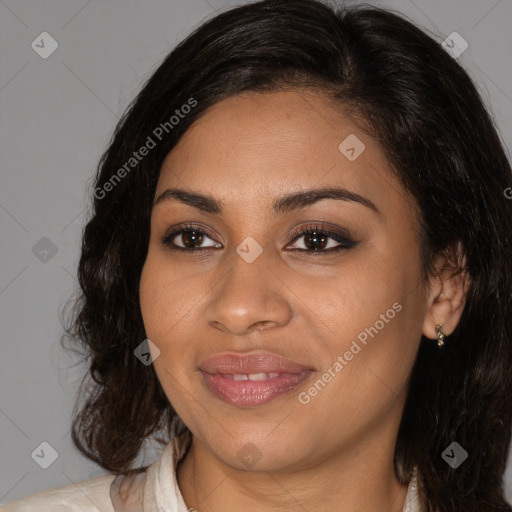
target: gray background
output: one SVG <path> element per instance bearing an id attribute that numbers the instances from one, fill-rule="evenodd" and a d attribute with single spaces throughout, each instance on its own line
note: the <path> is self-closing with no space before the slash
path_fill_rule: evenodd
<path id="1" fill-rule="evenodd" d="M 140 86 L 167 53 L 194 28 L 219 11 L 242 2 L 232 0 L 70 1 L 0 0 L 1 67 L 0 88 L 0 144 L 1 166 L 0 217 L 2 257 L 0 272 L 0 305 L 2 332 L 2 356 L 0 362 L 0 503 L 6 503 L 36 491 L 81 481 L 106 473 L 75 450 L 69 434 L 70 418 L 78 381 L 84 371 L 70 355 L 62 352 L 58 341 L 62 332 L 58 313 L 77 284 L 75 276 L 79 253 L 81 231 L 87 215 L 87 186 L 118 119 Z M 512 134 L 511 0 L 391 0 L 387 2 L 370 2 L 399 10 L 441 40 L 456 30 L 469 42 L 469 48 L 458 58 L 476 81 L 487 105 L 494 113 L 507 148 L 511 148 Z M 31 48 L 31 43 L 45 30 L 58 42 L 58 49 L 45 60 Z M 45 440 L 58 452 L 58 457 L 48 469 L 41 469 L 30 455 Z M 31 248 L 46 236 L 58 251 L 35 255 Z M 512 463 L 505 478 L 508 495 L 512 501 Z M 143 461 L 152 462 L 159 453 L 148 451 Z"/>

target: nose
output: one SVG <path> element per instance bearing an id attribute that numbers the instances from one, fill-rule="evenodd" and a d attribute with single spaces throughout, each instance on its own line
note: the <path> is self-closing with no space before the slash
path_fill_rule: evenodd
<path id="1" fill-rule="evenodd" d="M 229 262 L 230 268 L 221 276 L 219 286 L 214 286 L 204 310 L 205 321 L 211 326 L 231 335 L 243 335 L 258 330 L 286 325 L 292 317 L 292 309 L 286 295 L 287 288 L 277 276 L 277 271 L 271 269 L 263 252 L 253 263 L 248 263 L 235 252 Z"/>

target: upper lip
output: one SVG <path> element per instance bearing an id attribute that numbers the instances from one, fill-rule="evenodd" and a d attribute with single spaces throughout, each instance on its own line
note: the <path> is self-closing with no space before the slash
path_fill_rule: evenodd
<path id="1" fill-rule="evenodd" d="M 299 374 L 309 370 L 314 370 L 311 366 L 301 364 L 281 356 L 268 352 L 259 351 L 245 354 L 221 353 L 206 359 L 200 364 L 199 369 L 205 372 L 215 374 L 243 374 L 268 373 L 272 372 L 279 373 L 295 373 Z"/>

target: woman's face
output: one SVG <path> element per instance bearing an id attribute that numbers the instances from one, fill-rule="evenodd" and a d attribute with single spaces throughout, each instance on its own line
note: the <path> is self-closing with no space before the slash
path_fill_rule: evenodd
<path id="1" fill-rule="evenodd" d="M 266 471 L 305 468 L 338 453 L 348 455 L 393 441 L 401 416 L 408 378 L 416 355 L 426 312 L 426 291 L 420 280 L 419 222 L 412 204 L 389 168 L 376 141 L 364 134 L 323 96 L 309 92 L 277 92 L 264 94 L 246 93 L 219 102 L 191 126 L 163 163 L 156 191 L 149 246 L 140 284 L 140 303 L 147 336 L 160 349 L 153 364 L 166 395 L 197 441 L 219 460 L 235 468 Z M 336 193 L 314 195 L 327 187 L 347 190 Z M 164 191 L 176 188 L 195 196 L 169 192 Z M 316 227 L 317 233 L 299 233 Z"/>

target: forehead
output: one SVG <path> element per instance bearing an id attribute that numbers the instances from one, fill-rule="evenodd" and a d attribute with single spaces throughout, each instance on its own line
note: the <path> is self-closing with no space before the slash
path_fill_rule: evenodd
<path id="1" fill-rule="evenodd" d="M 367 135 L 345 115 L 340 107 L 321 94 L 308 91 L 281 91 L 269 93 L 245 93 L 228 98 L 214 105 L 195 121 L 168 155 L 163 163 L 155 197 L 169 187 L 189 188 L 197 192 L 213 195 L 228 204 L 235 200 L 249 208 L 257 201 L 259 207 L 273 204 L 274 198 L 287 192 L 314 187 L 340 186 L 371 198 L 374 203 L 384 209 L 386 201 L 406 201 L 404 191 L 394 176 L 377 141 Z"/>

